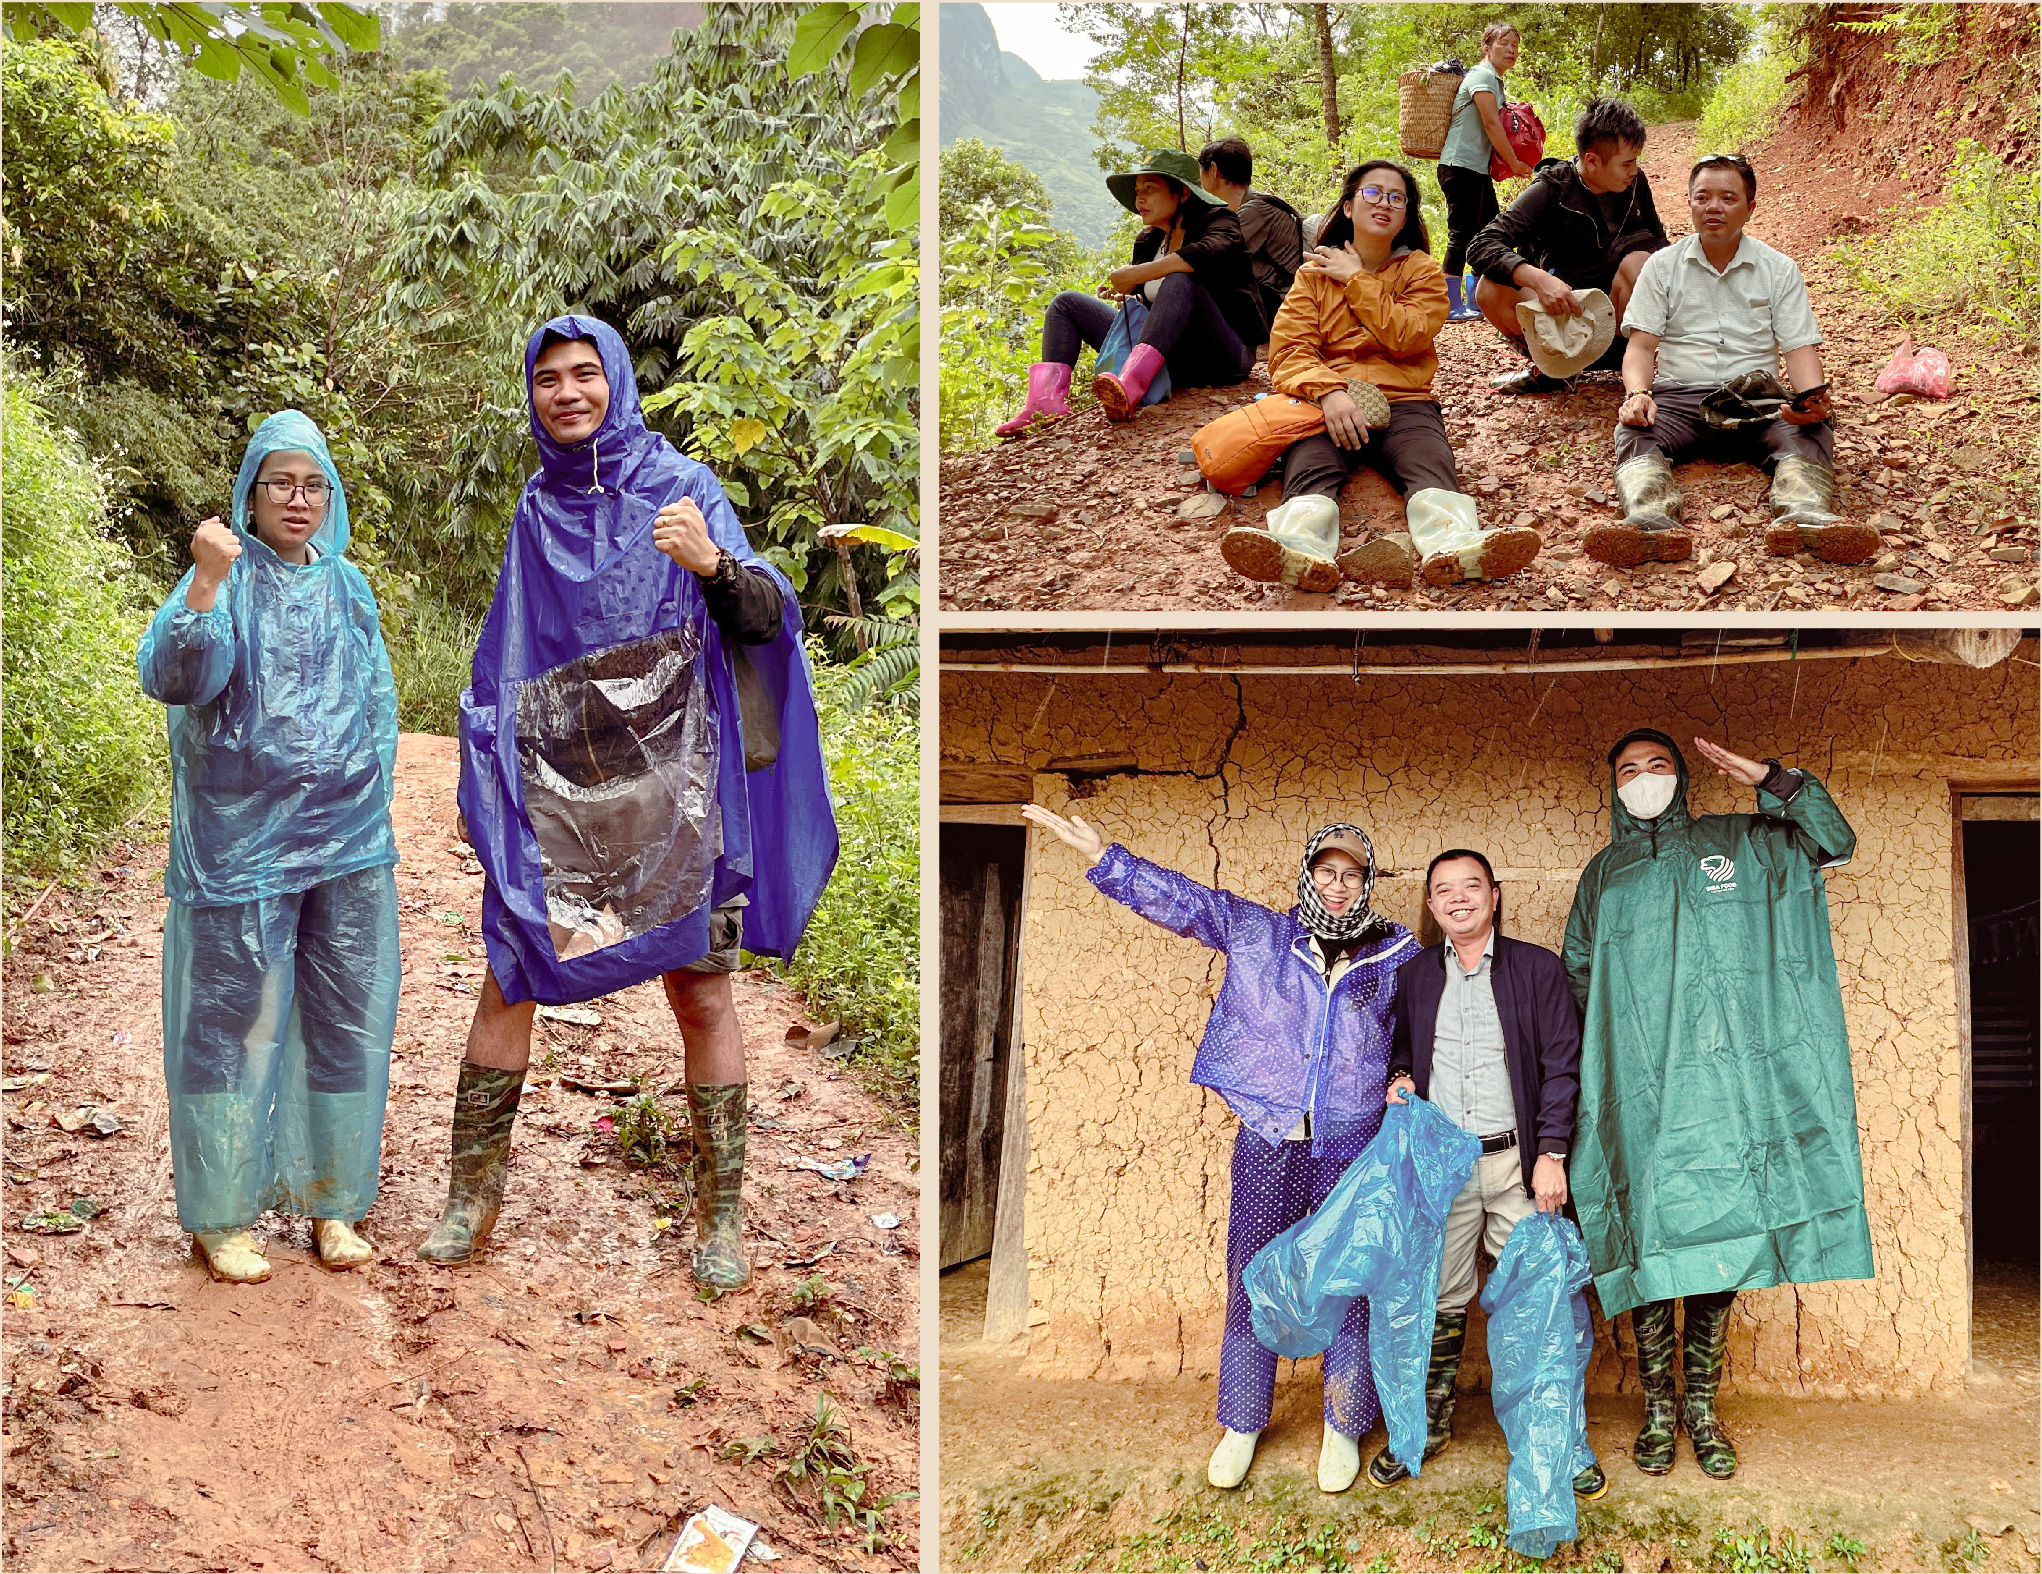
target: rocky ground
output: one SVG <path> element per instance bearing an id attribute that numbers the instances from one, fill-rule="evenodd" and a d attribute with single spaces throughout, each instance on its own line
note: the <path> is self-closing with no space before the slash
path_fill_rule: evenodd
<path id="1" fill-rule="evenodd" d="M 516 1133 L 508 1201 L 488 1249 L 468 1268 L 433 1269 L 411 1255 L 444 1201 L 452 1088 L 482 969 L 479 869 L 455 838 L 455 742 L 412 734 L 401 739 L 395 805 L 405 964 L 379 1199 L 362 1228 L 379 1253 L 364 1271 L 334 1276 L 318 1266 L 305 1220 L 268 1217 L 257 1227 L 276 1272 L 257 1287 L 212 1283 L 177 1224 L 169 1171 L 159 1026 L 162 844 L 120 846 L 75 889 L 53 888 L 9 938 L 5 1034 L 5 1450 L 6 1564 L 17 1569 L 657 1569 L 687 1515 L 712 1502 L 762 1525 L 766 1545 L 797 1569 L 916 1568 L 920 1512 L 911 1495 L 870 1521 L 830 1512 L 813 1485 L 871 1504 L 916 1488 L 919 1451 L 917 1154 L 907 1130 L 811 1038 L 800 995 L 757 972 L 736 977 L 753 1096 L 746 1192 L 753 1287 L 705 1305 L 686 1269 L 685 1156 L 641 1167 L 624 1150 L 647 1142 L 621 1108 L 636 1087 L 686 1126 L 680 1043 L 657 983 L 589 1004 L 595 1019 L 542 1019 Z M 841 1182 L 795 1166 L 871 1154 L 859 1177 Z M 83 1211 L 93 1216 L 69 1234 L 27 1231 L 32 1217 Z M 106 1111 L 119 1130 L 100 1137 L 79 1110 Z"/>
<path id="2" fill-rule="evenodd" d="M 943 608 L 956 611 L 1429 610 L 1724 610 L 2007 611 L 2036 604 L 2037 364 L 2035 353 L 1956 334 L 1925 340 L 1950 354 L 1955 375 L 1949 400 L 1879 399 L 1872 384 L 1903 335 L 1856 286 L 1835 247 L 1887 229 L 1893 207 L 1936 197 L 1935 183 L 1891 158 L 1855 159 L 1832 137 L 1797 129 L 1778 133 L 1754 161 L 1762 183 L 1750 233 L 1802 261 L 1820 325 L 1837 414 L 1838 511 L 1881 528 L 1885 548 L 1872 563 L 1846 568 L 1765 554 L 1766 479 L 1756 468 L 1700 462 L 1679 467 L 1692 559 L 1617 571 L 1584 556 L 1587 530 L 1616 517 L 1610 439 L 1621 386 L 1614 372 L 1581 377 L 1567 393 L 1512 398 L 1490 390 L 1489 377 L 1518 363 L 1486 323 L 1450 324 L 1441 332 L 1436 386 L 1464 488 L 1477 497 L 1485 523 L 1534 525 L 1545 537 L 1541 556 L 1511 579 L 1440 589 L 1345 585 L 1329 596 L 1242 580 L 1220 558 L 1217 542 L 1229 527 L 1258 523 L 1279 499 L 1275 482 L 1234 501 L 1206 491 L 1196 469 L 1182 462 L 1194 431 L 1270 385 L 1262 365 L 1241 388 L 1189 391 L 1118 426 L 1094 408 L 1037 435 L 942 462 L 940 502 Z M 1671 235 L 1689 232 L 1682 192 L 1694 151 L 1692 122 L 1652 127 L 1644 164 Z M 1402 528 L 1402 505 L 1389 484 L 1366 470 L 1342 494 L 1343 549 Z"/>

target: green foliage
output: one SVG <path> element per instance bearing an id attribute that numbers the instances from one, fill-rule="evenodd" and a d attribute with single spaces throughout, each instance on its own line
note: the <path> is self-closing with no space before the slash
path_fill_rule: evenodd
<path id="1" fill-rule="evenodd" d="M 834 1292 L 822 1275 L 816 1274 L 807 1277 L 798 1282 L 790 1293 L 789 1305 L 794 1312 L 804 1313 L 812 1311 L 831 1300 Z"/>
<path id="2" fill-rule="evenodd" d="M 378 590 L 380 621 L 397 683 L 399 725 L 402 730 L 458 736 L 461 696 L 471 680 L 473 654 L 480 635 L 481 614 L 450 605 L 407 579 L 394 589 L 387 580 Z"/>
<path id="3" fill-rule="evenodd" d="M 815 1420 L 789 1452 L 773 1483 L 794 1507 L 830 1527 L 843 1518 L 864 1531 L 866 1552 L 876 1555 L 888 1545 L 883 1511 L 910 1494 L 900 1493 L 867 1501 L 869 1465 L 856 1457 L 835 1407 L 824 1394 L 817 1394 Z"/>
<path id="4" fill-rule="evenodd" d="M 1697 154 L 1750 150 L 1770 135 L 1789 93 L 1788 76 L 1806 61 L 1806 35 L 1789 19 L 1797 7 L 1775 8 L 1762 22 L 1762 41 L 1758 52 L 1736 62 L 1722 73 L 1698 120 L 1694 141 Z"/>
<path id="5" fill-rule="evenodd" d="M 846 703 L 844 669 L 817 664 L 817 697 L 841 848 L 839 863 L 792 964 L 769 964 L 806 994 L 813 1014 L 842 1019 L 844 1036 L 858 1038 L 862 1049 L 848 1067 L 912 1124 L 918 1108 L 920 980 L 919 921 L 919 727 L 911 710 L 874 707 L 855 710 Z"/>
<path id="6" fill-rule="evenodd" d="M 1051 198 L 1038 174 L 976 138 L 962 138 L 941 151 L 939 162 L 939 234 L 946 239 L 960 233 L 970 222 L 980 204 L 989 204 L 996 209 L 1019 206 L 1047 220 L 1051 214 Z"/>
<path id="7" fill-rule="evenodd" d="M 1756 1525 L 1747 1536 L 1728 1528 L 1718 1530 L 1714 1538 L 1714 1550 L 1718 1566 L 1735 1574 L 1805 1574 L 1812 1568 L 1813 1552 L 1801 1543 L 1791 1528 L 1781 1530 L 1776 1538 L 1766 1526 Z"/>
<path id="8" fill-rule="evenodd" d="M 887 18 L 859 28 L 865 7 L 846 0 L 827 0 L 810 6 L 800 15 L 785 68 L 791 81 L 821 70 L 847 47 L 852 51 L 848 86 L 857 97 L 884 87 L 895 96 L 899 116 L 882 150 L 885 172 L 875 189 L 885 194 L 887 220 L 897 234 L 910 238 L 918 233 L 920 202 L 919 161 L 919 75 L 920 45 L 918 0 L 893 5 Z"/>
<path id="9" fill-rule="evenodd" d="M 1842 1562 L 1849 1574 L 1858 1574 L 1858 1562 L 1868 1550 L 1862 1540 L 1839 1531 L 1831 1533 L 1825 1548 L 1827 1555 Z"/>
<path id="10" fill-rule="evenodd" d="M 459 3 L 438 7 L 398 7 L 385 46 L 409 69 L 438 70 L 453 98 L 491 88 L 508 74 L 527 83 L 551 86 L 568 73 L 583 96 L 592 97 L 615 82 L 633 86 L 646 78 L 670 46 L 672 34 L 687 23 L 687 8 L 679 4 L 578 2 L 573 4 L 528 3 L 524 0 L 495 0 L 491 3 Z"/>
<path id="11" fill-rule="evenodd" d="M 13 871 L 65 868 L 87 857 L 150 798 L 161 782 L 162 709 L 141 694 L 133 657 L 151 610 L 141 604 L 123 547 L 106 537 L 104 491 L 85 457 L 36 407 L 33 381 L 15 373 L 8 378 L 0 437 L 0 548 L 0 620 L 6 635 L 0 654 L 8 718 L 0 746 L 7 869 Z"/>
<path id="12" fill-rule="evenodd" d="M 861 709 L 872 701 L 913 711 L 919 709 L 920 630 L 917 624 L 871 618 L 853 619 L 833 616 L 826 621 L 833 632 L 848 639 L 856 653 L 846 662 L 843 675 L 844 702 L 851 710 Z"/>
<path id="13" fill-rule="evenodd" d="M 301 117 L 309 114 L 308 84 L 325 89 L 337 85 L 331 62 L 347 50 L 375 51 L 380 45 L 380 23 L 367 7 L 335 3 L 144 3 L 140 0 L 118 0 L 111 8 L 137 23 L 152 39 L 189 61 L 195 71 L 224 82 L 236 82 L 244 71 L 279 103 Z M 95 14 L 90 3 L 18 3 L 5 8 L 4 34 L 9 40 L 71 35 L 90 29 Z"/>
<path id="14" fill-rule="evenodd" d="M 2036 171 L 2014 169 L 1967 138 L 1957 145 L 1945 201 L 1874 239 L 1842 246 L 1837 252 L 1856 278 L 1902 322 L 1934 321 L 1968 323 L 1990 339 L 2009 337 L 2028 347 L 2038 343 L 2038 205 L 2042 190 Z"/>
<path id="15" fill-rule="evenodd" d="M 1945 1569 L 1957 1574 L 1974 1568 L 1990 1556 L 1992 1549 L 1975 1526 L 1969 1526 L 1961 1539 L 1953 1536 L 1943 1543 L 1942 1548 Z"/>
<path id="16" fill-rule="evenodd" d="M 626 1164 L 638 1168 L 659 1168 L 680 1153 L 688 1150 L 692 1142 L 689 1120 L 684 1116 L 676 1116 L 663 1107 L 652 1094 L 641 1094 L 615 1109 L 615 1140 Z"/>
<path id="17" fill-rule="evenodd" d="M 1906 0 L 1902 3 L 1881 7 L 1882 15 L 1847 20 L 1839 18 L 1834 24 L 1842 30 L 1882 38 L 1886 57 L 1902 67 L 1903 74 L 1942 63 L 1957 49 L 1961 36 L 1958 5 L 1927 0 Z"/>

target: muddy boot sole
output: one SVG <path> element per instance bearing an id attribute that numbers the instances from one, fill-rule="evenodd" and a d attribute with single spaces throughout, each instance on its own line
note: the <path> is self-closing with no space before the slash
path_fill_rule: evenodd
<path id="1" fill-rule="evenodd" d="M 1365 584 L 1378 584 L 1394 588 L 1410 588 L 1414 582 L 1413 547 L 1409 535 L 1395 534 L 1369 540 L 1341 554 L 1337 560 L 1338 569 L 1348 579 Z"/>
<path id="2" fill-rule="evenodd" d="M 1692 538 L 1685 530 L 1645 530 L 1627 524 L 1600 525 L 1590 530 L 1584 542 L 1583 550 L 1591 558 L 1612 567 L 1631 568 L 1650 561 L 1673 562 L 1686 560 L 1692 552 Z"/>
<path id="3" fill-rule="evenodd" d="M 1221 541 L 1221 553 L 1227 564 L 1244 577 L 1260 583 L 1290 584 L 1302 592 L 1324 594 L 1339 588 L 1342 572 L 1335 562 L 1299 553 L 1265 530 L 1238 526 L 1226 532 Z"/>
<path id="4" fill-rule="evenodd" d="M 1449 586 L 1469 579 L 1494 580 L 1514 574 L 1535 559 L 1543 544 L 1539 532 L 1529 527 L 1494 529 L 1484 536 L 1480 544 L 1457 553 L 1438 553 L 1424 560 L 1423 575 L 1427 583 L 1434 586 Z"/>
<path id="5" fill-rule="evenodd" d="M 1868 561 L 1878 552 L 1881 542 L 1879 531 L 1871 525 L 1840 523 L 1818 526 L 1778 524 L 1768 527 L 1766 539 L 1767 549 L 1771 555 L 1789 556 L 1806 549 L 1821 561 L 1841 566 L 1855 565 Z"/>
<path id="6" fill-rule="evenodd" d="M 1115 375 L 1108 373 L 1097 376 L 1092 386 L 1094 395 L 1107 418 L 1115 422 L 1125 422 L 1133 417 L 1137 407 L 1131 405 L 1125 389 Z"/>

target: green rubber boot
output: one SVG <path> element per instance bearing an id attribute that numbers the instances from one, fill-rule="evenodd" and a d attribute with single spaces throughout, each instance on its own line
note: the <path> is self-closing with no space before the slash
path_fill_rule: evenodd
<path id="1" fill-rule="evenodd" d="M 506 1181 L 511 1138 L 525 1072 L 486 1067 L 464 1060 L 460 1069 L 452 1131 L 452 1155 L 448 1203 L 439 1222 L 419 1246 L 416 1254 L 426 1261 L 447 1264 L 466 1263 L 497 1220 Z"/>
<path id="2" fill-rule="evenodd" d="M 1731 1478 L 1739 1467 L 1735 1447 L 1715 1411 L 1715 1400 L 1722 1377 L 1727 1349 L 1728 1327 L 1735 1292 L 1686 1298 L 1684 1309 L 1683 1359 L 1684 1393 L 1681 1424 L 1689 1436 L 1699 1465 L 1707 1475 L 1719 1480 Z"/>
<path id="3" fill-rule="evenodd" d="M 1620 523 L 1596 525 L 1584 536 L 1583 551 L 1591 558 L 1611 566 L 1628 569 L 1652 561 L 1674 562 L 1688 559 L 1692 550 L 1692 537 L 1678 525 L 1682 498 L 1671 466 L 1662 456 L 1648 453 L 1617 467 L 1614 480 L 1624 514 Z"/>
<path id="4" fill-rule="evenodd" d="M 692 1273 L 699 1286 L 721 1292 L 740 1289 L 750 1282 L 751 1270 L 742 1245 L 742 1184 L 747 1132 L 747 1084 L 689 1084 L 688 1091 L 694 1143 L 692 1170 L 695 1191 L 698 1244 L 692 1256 Z"/>
<path id="5" fill-rule="evenodd" d="M 1469 1314 L 1464 1310 L 1452 1313 L 1436 1313 L 1432 1351 L 1426 1382 L 1427 1434 L 1423 1459 L 1430 1460 L 1450 1442 L 1458 1372 L 1463 1356 Z M 1410 1478 L 1410 1471 L 1393 1457 L 1386 1446 L 1371 1459 L 1366 1473 L 1372 1487 L 1386 1487 Z"/>
<path id="6" fill-rule="evenodd" d="M 1634 1443 L 1633 1458 L 1639 1470 L 1651 1475 L 1665 1475 L 1672 1469 L 1679 1412 L 1676 1403 L 1674 1305 L 1673 1300 L 1640 1304 L 1631 1313 L 1638 1354 L 1640 1380 L 1645 1394 L 1645 1421 Z"/>

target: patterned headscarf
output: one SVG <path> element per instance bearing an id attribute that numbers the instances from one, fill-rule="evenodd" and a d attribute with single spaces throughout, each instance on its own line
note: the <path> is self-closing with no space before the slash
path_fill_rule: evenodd
<path id="1" fill-rule="evenodd" d="M 1298 880 L 1298 910 L 1300 920 L 1315 937 L 1327 942 L 1360 940 L 1378 931 L 1388 933 L 1390 922 L 1373 913 L 1370 903 L 1378 871 L 1371 841 L 1360 827 L 1345 823 L 1326 825 L 1309 840 L 1305 849 Z M 1359 897 L 1338 915 L 1329 912 L 1312 877 L 1313 863 L 1326 846 L 1338 837 L 1358 840 L 1367 853 Z"/>

